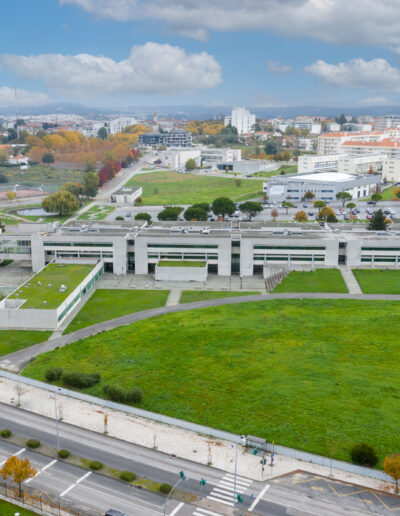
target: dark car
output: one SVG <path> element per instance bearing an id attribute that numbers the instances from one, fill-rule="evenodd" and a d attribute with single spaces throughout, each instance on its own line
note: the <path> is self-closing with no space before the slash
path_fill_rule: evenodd
<path id="1" fill-rule="evenodd" d="M 303 204 L 303 208 L 307 208 L 309 206 L 307 204 Z"/>
<path id="2" fill-rule="evenodd" d="M 109 509 L 105 514 L 105 516 L 129 516 L 125 513 L 121 512 L 117 510 L 111 509 Z"/>
<path id="3" fill-rule="evenodd" d="M 375 205 L 375 202 L 373 201 L 367 201 L 367 204 L 371 205 Z"/>
<path id="4" fill-rule="evenodd" d="M 308 211 L 308 216 L 313 216 L 314 214 L 311 210 L 309 213 Z"/>

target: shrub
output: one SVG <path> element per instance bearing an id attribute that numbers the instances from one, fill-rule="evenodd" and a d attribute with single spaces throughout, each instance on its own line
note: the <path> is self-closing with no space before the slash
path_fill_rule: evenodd
<path id="1" fill-rule="evenodd" d="M 40 447 L 41 443 L 39 440 L 35 439 L 28 439 L 30 440 L 26 441 L 26 446 L 30 448 L 35 449 L 39 447 Z"/>
<path id="2" fill-rule="evenodd" d="M 86 388 L 91 387 L 95 385 L 100 382 L 101 378 L 100 373 L 92 373 L 70 372 L 62 374 L 61 379 L 64 385 L 71 387 L 82 388 Z"/>
<path id="3" fill-rule="evenodd" d="M 1 437 L 6 438 L 10 437 L 12 434 L 11 430 L 7 429 L 2 429 L 0 433 Z"/>
<path id="4" fill-rule="evenodd" d="M 119 477 L 120 479 L 125 481 L 127 482 L 131 482 L 137 478 L 136 474 L 132 472 L 128 471 L 121 471 Z"/>
<path id="5" fill-rule="evenodd" d="M 126 390 L 122 388 L 110 385 L 106 385 L 102 388 L 106 394 L 111 400 L 122 403 L 129 404 L 129 403 L 136 404 L 140 403 L 142 400 L 142 392 L 139 388 L 133 387 L 129 390 Z"/>
<path id="6" fill-rule="evenodd" d="M 103 469 L 103 463 L 99 461 L 91 461 L 89 464 L 89 468 L 96 471 L 101 469 L 102 467 Z"/>
<path id="7" fill-rule="evenodd" d="M 164 483 L 162 484 L 161 484 L 159 488 L 160 492 L 161 492 L 165 494 L 169 494 L 172 489 L 172 486 L 170 484 Z"/>
<path id="8" fill-rule="evenodd" d="M 59 367 L 55 367 L 55 368 L 48 369 L 45 373 L 45 377 L 47 381 L 51 382 L 59 380 L 61 378 L 63 371 L 63 369 Z"/>
<path id="9" fill-rule="evenodd" d="M 121 216 L 117 216 L 116 219 L 118 221 L 123 221 L 124 219 L 125 218 Z"/>
<path id="10" fill-rule="evenodd" d="M 58 451 L 58 456 L 63 459 L 65 459 L 69 457 L 70 455 L 70 451 L 65 449 L 62 449 Z"/>
<path id="11" fill-rule="evenodd" d="M 373 447 L 365 443 L 354 445 L 351 451 L 351 458 L 353 463 L 364 466 L 374 467 L 378 462 L 378 458 L 375 451 Z"/>

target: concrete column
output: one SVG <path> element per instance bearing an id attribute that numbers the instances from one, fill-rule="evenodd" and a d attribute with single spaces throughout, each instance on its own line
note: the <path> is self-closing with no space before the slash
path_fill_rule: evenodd
<path id="1" fill-rule="evenodd" d="M 32 266 L 32 271 L 37 272 L 41 270 L 45 265 L 45 249 L 43 245 L 43 240 L 41 236 L 37 234 L 32 234 L 31 239 Z"/>
<path id="2" fill-rule="evenodd" d="M 147 245 L 147 241 L 142 238 L 135 238 L 135 274 L 148 274 L 148 266 Z"/>
<path id="3" fill-rule="evenodd" d="M 121 237 L 113 240 L 113 270 L 114 274 L 119 275 L 127 275 L 127 241 L 125 237 Z"/>
<path id="4" fill-rule="evenodd" d="M 249 276 L 253 276 L 253 242 L 246 239 L 241 239 L 240 258 L 240 273 L 242 277 Z"/>
<path id="5" fill-rule="evenodd" d="M 231 246 L 231 240 L 226 238 L 221 240 L 218 247 L 218 276 L 231 276 L 231 253 L 232 255 Z"/>

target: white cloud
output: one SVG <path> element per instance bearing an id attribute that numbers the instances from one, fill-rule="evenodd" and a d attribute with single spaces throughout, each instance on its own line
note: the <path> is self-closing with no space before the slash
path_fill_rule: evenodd
<path id="1" fill-rule="evenodd" d="M 267 65 L 267 71 L 279 75 L 283 75 L 288 73 L 292 71 L 292 67 L 291 66 L 282 64 L 278 62 L 272 61 L 268 61 L 266 67 Z"/>
<path id="2" fill-rule="evenodd" d="M 369 97 L 361 99 L 359 102 L 360 105 L 368 106 L 387 105 L 394 105 L 399 103 L 381 96 L 375 96 L 373 97 Z"/>
<path id="3" fill-rule="evenodd" d="M 36 56 L 28 56 L 6 55 L 0 56 L 0 66 L 11 72 L 29 79 L 42 80 L 49 88 L 63 95 L 89 98 L 95 96 L 111 94 L 174 94 L 191 93 L 216 86 L 222 81 L 220 65 L 212 56 L 205 52 L 189 54 L 179 47 L 149 42 L 142 46 L 133 46 L 128 59 L 117 62 L 108 57 L 83 54 L 73 56 L 56 54 L 44 54 Z"/>
<path id="4" fill-rule="evenodd" d="M 392 66 L 385 59 L 379 58 L 368 61 L 361 58 L 355 58 L 347 62 L 343 62 L 336 64 L 330 64 L 320 60 L 306 67 L 305 71 L 321 78 L 326 84 L 336 86 L 347 88 L 363 88 L 375 91 L 387 91 L 400 92 L 400 70 Z"/>
<path id="5" fill-rule="evenodd" d="M 42 93 L 26 91 L 26 90 L 17 89 L 17 97 L 18 105 L 40 105 L 49 102 L 49 99 L 47 95 Z M 5 86 L 0 88 L 0 107 L 6 107 L 15 105 L 15 89 Z"/>
<path id="6" fill-rule="evenodd" d="M 309 37 L 336 44 L 353 44 L 378 45 L 395 49 L 400 51 L 400 12 L 398 0 L 301 0 L 171 0 L 167 1 L 163 0 L 60 0 L 61 5 L 69 4 L 77 6 L 99 17 L 120 21 L 150 19 L 164 21 L 177 32 L 199 39 L 206 39 L 208 31 L 238 31 L 261 30 L 294 36 Z"/>

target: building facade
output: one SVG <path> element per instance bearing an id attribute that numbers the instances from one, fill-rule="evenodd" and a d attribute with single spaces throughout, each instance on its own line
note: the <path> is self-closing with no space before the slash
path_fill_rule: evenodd
<path id="1" fill-rule="evenodd" d="M 253 127 L 256 122 L 256 115 L 249 112 L 246 108 L 241 107 L 239 108 L 234 108 L 232 111 L 231 116 L 226 116 L 224 122 L 225 126 L 231 125 L 237 129 L 239 135 L 249 133 L 253 131 Z"/>
<path id="2" fill-rule="evenodd" d="M 139 145 L 146 146 L 160 146 L 164 145 L 167 147 L 192 147 L 192 137 L 191 133 L 185 130 L 181 129 L 175 129 L 169 132 L 159 133 L 158 132 L 152 133 L 146 133 L 139 136 L 138 141 Z"/>

